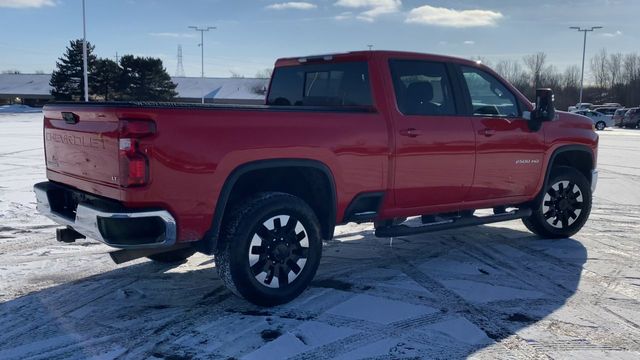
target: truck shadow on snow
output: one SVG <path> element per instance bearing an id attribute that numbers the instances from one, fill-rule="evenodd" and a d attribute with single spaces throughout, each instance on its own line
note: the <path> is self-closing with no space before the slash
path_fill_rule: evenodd
<path id="1" fill-rule="evenodd" d="M 195 358 L 306 358 L 417 357 L 456 358 L 465 357 L 509 337 L 511 350 L 536 355 L 535 339 L 525 339 L 516 332 L 553 316 L 577 290 L 587 251 L 576 239 L 540 240 L 528 233 L 506 228 L 481 226 L 473 228 L 397 239 L 378 239 L 361 226 L 351 233 L 343 233 L 325 245 L 322 264 L 311 287 L 299 298 L 289 304 L 274 308 L 259 308 L 235 297 L 223 287 L 210 258 L 200 255 L 193 256 L 187 264 L 171 267 L 144 262 L 33 293 L 0 305 L 0 359 L 35 357 L 47 358 L 137 358 L 148 357 L 182 359 Z"/>

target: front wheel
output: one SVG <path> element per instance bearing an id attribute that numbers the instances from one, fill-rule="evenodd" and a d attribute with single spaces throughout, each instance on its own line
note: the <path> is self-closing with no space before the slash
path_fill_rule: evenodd
<path id="1" fill-rule="evenodd" d="M 601 130 L 600 131 L 605 129 L 606 128 L 606 124 L 602 121 L 598 121 L 600 122 L 597 122 L 595 126 L 597 130 Z"/>
<path id="2" fill-rule="evenodd" d="M 579 231 L 585 224 L 590 214 L 592 203 L 591 187 L 585 176 L 574 168 L 566 167 L 559 167 L 552 170 L 547 186 L 533 203 L 532 216 L 523 219 L 525 226 L 534 233 L 544 238 L 559 238 L 570 237 Z"/>
<path id="3" fill-rule="evenodd" d="M 314 277 L 320 261 L 322 249 L 319 221 L 311 208 L 300 198 L 284 193 L 269 192 L 256 195 L 234 212 L 226 223 L 220 238 L 221 246 L 216 255 L 216 265 L 221 278 L 227 287 L 234 293 L 257 305 L 264 306 L 273 306 L 289 302 L 303 292 Z"/>

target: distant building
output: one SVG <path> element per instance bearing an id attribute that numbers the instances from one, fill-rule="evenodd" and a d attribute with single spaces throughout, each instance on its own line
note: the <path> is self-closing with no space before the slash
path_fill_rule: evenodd
<path id="1" fill-rule="evenodd" d="M 177 100 L 183 102 L 201 102 L 203 95 L 206 103 L 235 104 L 263 104 L 268 85 L 268 79 L 241 78 L 211 78 L 189 77 L 172 77 L 172 80 L 177 86 L 176 90 L 178 94 Z"/>
<path id="2" fill-rule="evenodd" d="M 49 101 L 53 100 L 53 96 L 50 94 L 51 88 L 49 84 L 51 74 L 0 74 L 0 105 L 17 103 L 34 106 L 40 106 Z"/>
<path id="3" fill-rule="evenodd" d="M 203 95 L 206 103 L 233 104 L 263 104 L 268 85 L 268 79 L 243 78 L 213 78 L 187 77 L 173 77 L 172 80 L 177 86 L 178 97 L 174 101 L 200 103 Z M 49 83 L 51 74 L 0 74 L 0 105 L 17 103 L 34 106 L 43 106 L 46 102 L 53 101 L 53 97 L 50 93 L 51 89 Z"/>

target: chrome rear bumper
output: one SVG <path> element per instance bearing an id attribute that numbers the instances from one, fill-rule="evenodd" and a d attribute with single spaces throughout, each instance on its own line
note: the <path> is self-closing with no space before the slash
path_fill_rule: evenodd
<path id="1" fill-rule="evenodd" d="M 79 192 L 73 189 L 48 182 L 35 184 L 34 189 L 37 201 L 37 211 L 59 224 L 70 227 L 85 236 L 102 242 L 110 246 L 123 249 L 138 249 L 168 247 L 176 244 L 177 234 L 177 228 L 175 220 L 167 210 L 139 211 L 111 211 L 103 209 L 94 204 L 78 203 L 74 212 L 63 213 L 55 210 L 61 206 L 55 203 L 56 199 L 51 193 L 57 191 Z M 140 226 L 153 230 L 146 236 L 140 236 Z"/>

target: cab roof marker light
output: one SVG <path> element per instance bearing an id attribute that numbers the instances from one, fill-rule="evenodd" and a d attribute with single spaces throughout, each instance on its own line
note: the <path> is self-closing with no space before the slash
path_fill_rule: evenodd
<path id="1" fill-rule="evenodd" d="M 300 63 L 306 63 L 312 61 L 321 61 L 319 60 L 327 61 L 331 61 L 333 60 L 335 55 L 339 55 L 337 54 L 327 54 L 325 55 L 316 55 L 299 58 L 296 60 Z"/>

